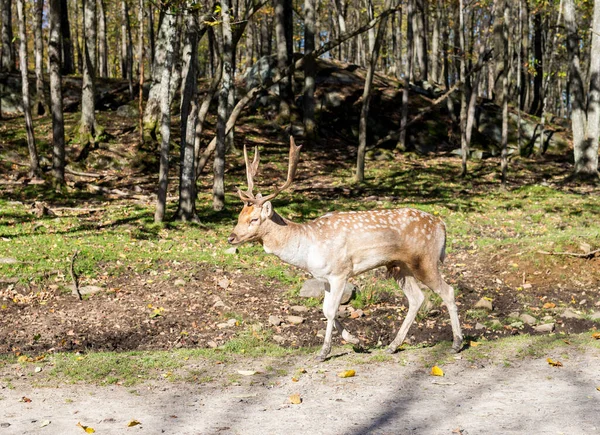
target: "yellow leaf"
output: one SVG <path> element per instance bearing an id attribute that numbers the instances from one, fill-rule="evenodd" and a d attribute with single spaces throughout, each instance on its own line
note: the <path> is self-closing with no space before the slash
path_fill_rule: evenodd
<path id="1" fill-rule="evenodd" d="M 293 377 L 291 378 L 292 382 L 299 382 L 299 379 L 297 377 Z"/>
<path id="2" fill-rule="evenodd" d="M 288 397 L 291 404 L 301 404 L 302 402 L 302 400 L 299 394 L 294 394 Z"/>
<path id="3" fill-rule="evenodd" d="M 555 306 L 557 305 L 551 302 L 548 302 L 543 305 L 544 310 L 545 309 L 549 309 L 557 307 Z"/>
<path id="4" fill-rule="evenodd" d="M 442 369 L 437 366 L 433 366 L 431 370 L 431 375 L 436 376 L 444 376 L 444 373 Z"/>
<path id="5" fill-rule="evenodd" d="M 354 377 L 356 373 L 354 370 L 347 370 L 337 374 L 338 377 L 343 378 Z"/>
<path id="6" fill-rule="evenodd" d="M 600 340 L 600 332 L 596 332 L 592 334 L 592 338 L 597 339 L 595 340 Z"/>
<path id="7" fill-rule="evenodd" d="M 91 427 L 82 425 L 79 421 L 77 424 L 77 426 L 81 428 L 87 433 L 95 433 L 95 430 Z"/>
<path id="8" fill-rule="evenodd" d="M 25 355 L 22 355 L 18 357 L 18 361 L 19 363 L 28 362 L 29 359 L 30 358 Z"/>
<path id="9" fill-rule="evenodd" d="M 471 340 L 469 344 L 470 347 L 476 347 L 480 345 L 481 343 L 474 341 Z"/>
<path id="10" fill-rule="evenodd" d="M 128 427 L 133 427 L 141 424 L 142 423 L 136 420 L 133 420 L 128 423 Z"/>
<path id="11" fill-rule="evenodd" d="M 550 359 L 552 358 L 547 358 L 547 362 L 552 366 L 557 367 L 562 367 L 563 365 L 560 361 L 556 360 L 557 361 Z"/>
<path id="12" fill-rule="evenodd" d="M 595 388 L 598 389 L 596 390 L 600 391 L 600 386 L 599 386 Z"/>

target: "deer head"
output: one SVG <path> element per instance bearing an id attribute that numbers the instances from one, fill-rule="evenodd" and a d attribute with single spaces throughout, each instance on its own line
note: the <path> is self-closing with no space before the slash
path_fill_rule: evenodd
<path id="1" fill-rule="evenodd" d="M 260 240 L 263 234 L 261 228 L 266 221 L 270 220 L 273 216 L 274 212 L 270 201 L 291 185 L 294 179 L 298 163 L 301 146 L 297 146 L 292 136 L 290 136 L 290 144 L 288 174 L 286 182 L 280 187 L 275 187 L 274 192 L 263 197 L 259 192 L 255 196 L 253 192 L 254 182 L 254 178 L 258 171 L 259 159 L 259 155 L 258 148 L 255 148 L 255 154 L 252 162 L 250 165 L 246 146 L 244 146 L 244 154 L 248 186 L 248 190 L 244 192 L 238 187 L 238 194 L 244 205 L 238 219 L 238 223 L 228 238 L 228 242 L 233 245 Z"/>

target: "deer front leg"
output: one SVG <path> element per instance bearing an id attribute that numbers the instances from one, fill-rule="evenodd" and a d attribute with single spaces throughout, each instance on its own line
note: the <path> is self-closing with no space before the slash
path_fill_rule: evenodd
<path id="1" fill-rule="evenodd" d="M 335 327 L 342 336 L 344 340 L 353 344 L 358 344 L 359 340 L 354 337 L 344 328 L 340 321 L 336 318 L 343 294 L 343 291 L 346 283 L 346 279 L 336 278 L 329 278 L 329 291 L 325 291 L 325 297 L 323 305 L 323 312 L 327 320 L 327 324 L 324 342 L 322 349 L 317 358 L 322 361 L 326 359 L 330 352 L 332 344 L 332 340 L 333 328 Z"/>

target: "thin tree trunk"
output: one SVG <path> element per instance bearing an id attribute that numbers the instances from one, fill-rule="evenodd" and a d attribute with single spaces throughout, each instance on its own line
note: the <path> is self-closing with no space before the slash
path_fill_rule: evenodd
<path id="1" fill-rule="evenodd" d="M 158 123 L 161 111 L 160 106 L 160 93 L 162 89 L 161 83 L 162 71 L 165 62 L 166 44 L 166 36 L 169 30 L 166 23 L 171 21 L 165 19 L 165 11 L 160 12 L 162 18 L 159 20 L 160 24 L 158 35 L 158 39 L 156 43 L 154 58 L 152 65 L 152 83 L 150 89 L 149 94 L 144 113 L 144 131 L 149 133 L 152 138 L 156 138 L 156 133 L 159 126 Z"/>
<path id="2" fill-rule="evenodd" d="M 122 51 L 123 49 L 122 58 L 122 68 L 123 78 L 127 79 L 131 98 L 133 99 L 133 44 L 127 0 L 121 0 L 122 20 Z"/>
<path id="3" fill-rule="evenodd" d="M 68 13 L 67 0 L 61 0 L 61 25 L 62 47 L 62 75 L 74 74 L 73 48 Z"/>
<path id="4" fill-rule="evenodd" d="M 356 182 L 364 182 L 364 171 L 367 136 L 367 125 L 370 102 L 372 94 L 373 79 L 381 45 L 386 30 L 387 18 L 383 18 L 379 22 L 372 52 L 370 54 L 370 60 L 366 75 L 362 99 L 362 105 L 359 123 L 359 142 L 357 154 Z M 386 0 L 384 6 L 384 11 L 392 8 L 392 0 Z"/>
<path id="5" fill-rule="evenodd" d="M 413 77 L 414 35 L 413 29 L 414 13 L 414 0 L 407 0 L 407 38 L 406 43 L 407 47 L 406 64 L 406 69 L 404 75 L 404 86 L 402 98 L 401 120 L 400 129 L 401 129 L 398 141 L 396 147 L 399 151 L 407 151 L 406 134 L 406 128 L 408 121 L 408 113 L 409 97 L 410 83 Z"/>
<path id="6" fill-rule="evenodd" d="M 305 55 L 309 55 L 306 60 L 304 67 L 304 90 L 303 95 L 304 111 L 304 115 L 303 119 L 305 131 L 305 137 L 310 143 L 314 140 L 316 132 L 315 117 L 315 102 L 314 95 L 315 89 L 316 63 L 312 55 L 315 48 L 315 0 L 305 0 L 304 4 L 305 16 L 304 41 L 304 51 Z"/>
<path id="7" fill-rule="evenodd" d="M 503 9 L 503 36 L 504 46 L 503 55 L 506 58 L 504 71 L 501 77 L 502 81 L 502 93 L 501 97 L 502 101 L 502 125 L 501 148 L 501 181 L 503 186 L 506 187 L 507 182 L 508 160 L 508 86 L 510 78 L 510 69 L 508 61 L 510 58 L 510 44 L 511 46 L 509 27 L 510 29 L 510 9 L 508 1 L 503 1 L 502 5 Z"/>
<path id="8" fill-rule="evenodd" d="M 0 32 L 1 39 L 0 44 L 0 70 L 10 72 L 15 71 L 16 67 L 15 62 L 15 55 L 13 45 L 12 13 L 12 0 L 0 0 L 1 27 Z"/>
<path id="9" fill-rule="evenodd" d="M 183 50 L 183 81 L 181 109 L 181 165 L 179 189 L 179 204 L 176 217 L 184 221 L 198 221 L 195 206 L 196 193 L 195 188 L 195 167 L 194 142 L 198 111 L 197 98 L 198 26 L 198 19 L 196 11 L 188 9 L 185 13 L 185 38 Z"/>
<path id="10" fill-rule="evenodd" d="M 43 115 L 44 113 L 48 113 L 48 109 L 45 92 L 43 73 L 43 51 L 44 49 L 42 31 L 43 5 L 44 0 L 36 0 L 35 5 L 34 41 L 35 74 L 36 76 L 36 86 L 35 113 L 38 115 Z"/>
<path id="11" fill-rule="evenodd" d="M 82 86 L 80 137 L 82 149 L 78 160 L 84 159 L 89 149 L 90 143 L 94 141 L 94 137 L 96 132 L 95 107 L 95 96 L 96 36 L 96 0 L 84 0 L 84 31 L 85 35 L 84 42 L 84 52 Z"/>
<path id="12" fill-rule="evenodd" d="M 279 71 L 289 70 L 291 59 L 288 47 L 290 40 L 288 43 L 288 32 L 287 25 L 288 17 L 291 13 L 291 0 L 275 0 L 275 29 L 277 45 L 277 64 Z M 291 72 L 279 82 L 279 95 L 280 99 L 279 116 L 281 122 L 285 122 L 290 119 L 291 113 L 292 87 Z"/>
<path id="13" fill-rule="evenodd" d="M 108 77 L 108 49 L 106 25 L 106 19 L 105 0 L 98 0 L 97 5 L 99 10 L 98 11 L 98 75 L 101 77 Z"/>
<path id="14" fill-rule="evenodd" d="M 175 23 L 175 16 L 170 13 L 166 13 L 164 17 L 165 30 L 164 39 L 164 63 L 162 70 L 160 97 L 161 120 L 160 129 L 161 137 L 159 179 L 157 194 L 157 205 L 154 217 L 154 222 L 163 222 L 165 217 L 168 182 L 171 117 L 170 113 L 171 99 L 171 84 L 172 70 L 176 32 Z"/>
<path id="15" fill-rule="evenodd" d="M 50 85 L 50 94 L 52 121 L 52 133 L 53 155 L 52 166 L 54 179 L 57 187 L 64 185 L 65 153 L 64 126 L 62 100 L 62 77 L 60 71 L 60 0 L 49 0 L 49 47 L 48 51 L 49 59 Z"/>
<path id="16" fill-rule="evenodd" d="M 467 112 L 468 108 L 467 103 L 471 90 L 466 79 L 466 48 L 464 32 L 464 13 L 463 0 L 460 0 L 458 13 L 459 15 L 459 29 L 460 65 L 460 80 L 463 82 L 461 95 L 460 116 L 461 148 L 461 177 L 465 177 L 468 172 L 468 167 L 467 165 L 469 153 L 469 145 L 467 141 Z"/>
<path id="17" fill-rule="evenodd" d="M 213 199 L 213 209 L 218 211 L 223 209 L 225 205 L 224 176 L 225 162 L 227 109 L 229 94 L 233 87 L 232 79 L 233 61 L 231 48 L 232 46 L 232 31 L 229 11 L 231 5 L 229 0 L 223 0 L 221 4 L 221 18 L 222 22 L 220 40 L 221 51 L 222 55 L 223 73 L 221 88 L 219 92 L 217 120 L 216 150 L 214 162 Z"/>
<path id="18" fill-rule="evenodd" d="M 77 71 L 79 74 L 83 74 L 83 70 L 82 51 L 81 46 L 79 42 L 80 41 L 79 34 L 79 26 L 80 8 L 78 0 L 72 0 L 74 13 L 75 45 L 76 61 Z"/>
<path id="19" fill-rule="evenodd" d="M 28 65 L 27 54 L 26 26 L 23 0 L 17 0 L 17 8 L 19 35 L 20 42 L 19 45 L 19 61 L 21 73 L 22 89 L 22 96 L 23 108 L 26 125 L 27 139 L 30 162 L 30 174 L 35 177 L 41 176 L 39 164 L 39 160 L 35 141 L 29 91 L 29 83 L 27 65 Z"/>
<path id="20" fill-rule="evenodd" d="M 139 134 L 138 138 L 140 147 L 144 144 L 143 125 L 143 97 L 144 75 L 144 4 L 144 0 L 139 0 L 139 4 L 138 19 L 139 23 L 138 40 L 138 52 L 139 74 L 138 80 L 139 82 L 138 107 L 138 126 Z"/>

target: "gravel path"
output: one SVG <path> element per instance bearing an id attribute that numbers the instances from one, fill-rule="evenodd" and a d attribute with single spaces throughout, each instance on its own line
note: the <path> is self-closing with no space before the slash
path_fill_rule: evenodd
<path id="1" fill-rule="evenodd" d="M 443 365 L 445 377 L 430 376 L 417 349 L 406 361 L 406 353 L 398 353 L 389 361 L 360 363 L 350 354 L 344 354 L 325 363 L 317 363 L 307 357 L 296 357 L 281 363 L 289 370 L 285 373 L 241 376 L 237 370 L 248 370 L 248 364 L 260 372 L 264 361 L 244 359 L 242 368 L 232 364 L 219 369 L 221 375 L 207 384 L 175 383 L 165 380 L 133 387 L 77 385 L 32 388 L 26 380 L 17 380 L 8 387 L 0 381 L 0 434 L 85 434 L 78 423 L 94 428 L 97 434 L 283 434 L 470 434 L 600 434 L 600 350 L 593 348 L 585 352 L 553 353 L 563 363 L 563 367 L 553 367 L 543 358 L 512 358 L 508 364 L 500 360 L 483 364 L 462 358 Z M 356 370 L 356 377 L 340 378 L 336 374 L 347 369 Z M 300 394 L 302 404 L 290 404 L 289 396 Z M 305 368 L 296 381 L 292 379 L 299 367 Z M 132 420 L 140 421 L 140 425 L 127 427 Z M 236 376 L 240 383 L 228 381 Z"/>

